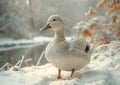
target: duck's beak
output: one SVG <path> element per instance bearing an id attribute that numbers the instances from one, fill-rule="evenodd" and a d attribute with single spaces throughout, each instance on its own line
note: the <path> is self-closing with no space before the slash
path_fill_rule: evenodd
<path id="1" fill-rule="evenodd" d="M 47 23 L 44 27 L 40 28 L 40 32 L 41 31 L 53 28 L 48 24 Z"/>

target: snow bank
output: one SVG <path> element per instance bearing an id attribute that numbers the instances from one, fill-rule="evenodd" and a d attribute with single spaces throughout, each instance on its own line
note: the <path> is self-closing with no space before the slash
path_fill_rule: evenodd
<path id="1" fill-rule="evenodd" d="M 14 71 L 10 70 L 8 71 L 0 72 L 0 85 L 119 85 L 120 83 L 120 73 L 119 75 L 120 69 L 120 42 L 118 41 L 114 41 L 109 44 L 104 45 L 100 45 L 96 50 L 91 59 L 91 60 L 90 64 L 89 64 L 82 69 L 76 72 L 74 76 L 72 78 L 68 77 L 70 76 L 70 72 L 62 71 L 62 78 L 61 80 L 57 80 L 56 78 L 57 74 L 57 69 L 52 65 L 48 63 L 48 64 L 41 66 L 35 66 L 23 68 L 18 68 L 18 71 Z"/>

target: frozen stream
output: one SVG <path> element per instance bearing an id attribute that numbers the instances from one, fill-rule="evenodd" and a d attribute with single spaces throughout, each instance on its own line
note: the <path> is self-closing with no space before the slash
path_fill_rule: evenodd
<path id="1" fill-rule="evenodd" d="M 24 48 L 36 46 L 42 46 L 45 42 L 49 42 L 51 39 L 52 38 L 42 37 L 35 37 L 37 38 L 29 39 L 23 39 L 17 40 L 7 39 L 1 40 L 0 45 L 0 51 L 6 51 L 15 49 Z"/>

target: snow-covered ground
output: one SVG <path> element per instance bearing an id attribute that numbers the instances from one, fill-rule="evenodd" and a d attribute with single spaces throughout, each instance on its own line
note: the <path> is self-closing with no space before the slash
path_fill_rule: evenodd
<path id="1" fill-rule="evenodd" d="M 120 49 L 120 41 L 113 41 L 109 44 L 101 45 L 98 47 L 97 47 L 95 52 L 92 56 L 90 64 L 89 64 L 82 69 L 76 72 L 72 78 L 68 77 L 70 76 L 70 72 L 62 71 L 62 77 L 64 77 L 60 80 L 58 80 L 56 79 L 57 73 L 57 69 L 52 65 L 48 63 L 48 64 L 40 66 L 35 66 L 22 68 L 18 68 L 18 71 L 13 71 L 12 69 L 8 71 L 6 71 L 0 72 L 0 85 L 120 85 Z"/>

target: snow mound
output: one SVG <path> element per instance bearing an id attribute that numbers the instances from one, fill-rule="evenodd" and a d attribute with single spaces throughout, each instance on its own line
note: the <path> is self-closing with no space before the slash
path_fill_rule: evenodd
<path id="1" fill-rule="evenodd" d="M 57 68 L 56 68 L 52 65 L 48 63 L 48 64 L 40 66 L 36 66 L 21 68 L 20 67 L 18 71 L 9 70 L 9 71 L 0 72 L 0 85 L 119 85 L 120 83 L 120 73 L 119 75 L 120 69 L 120 42 L 118 41 L 114 41 L 109 44 L 104 45 L 100 45 L 98 48 L 97 47 L 95 52 L 92 56 L 90 64 L 89 64 L 80 70 L 76 72 L 72 78 L 70 78 L 70 72 L 62 71 L 62 78 L 61 80 L 57 80 L 56 78 L 57 74 Z"/>

